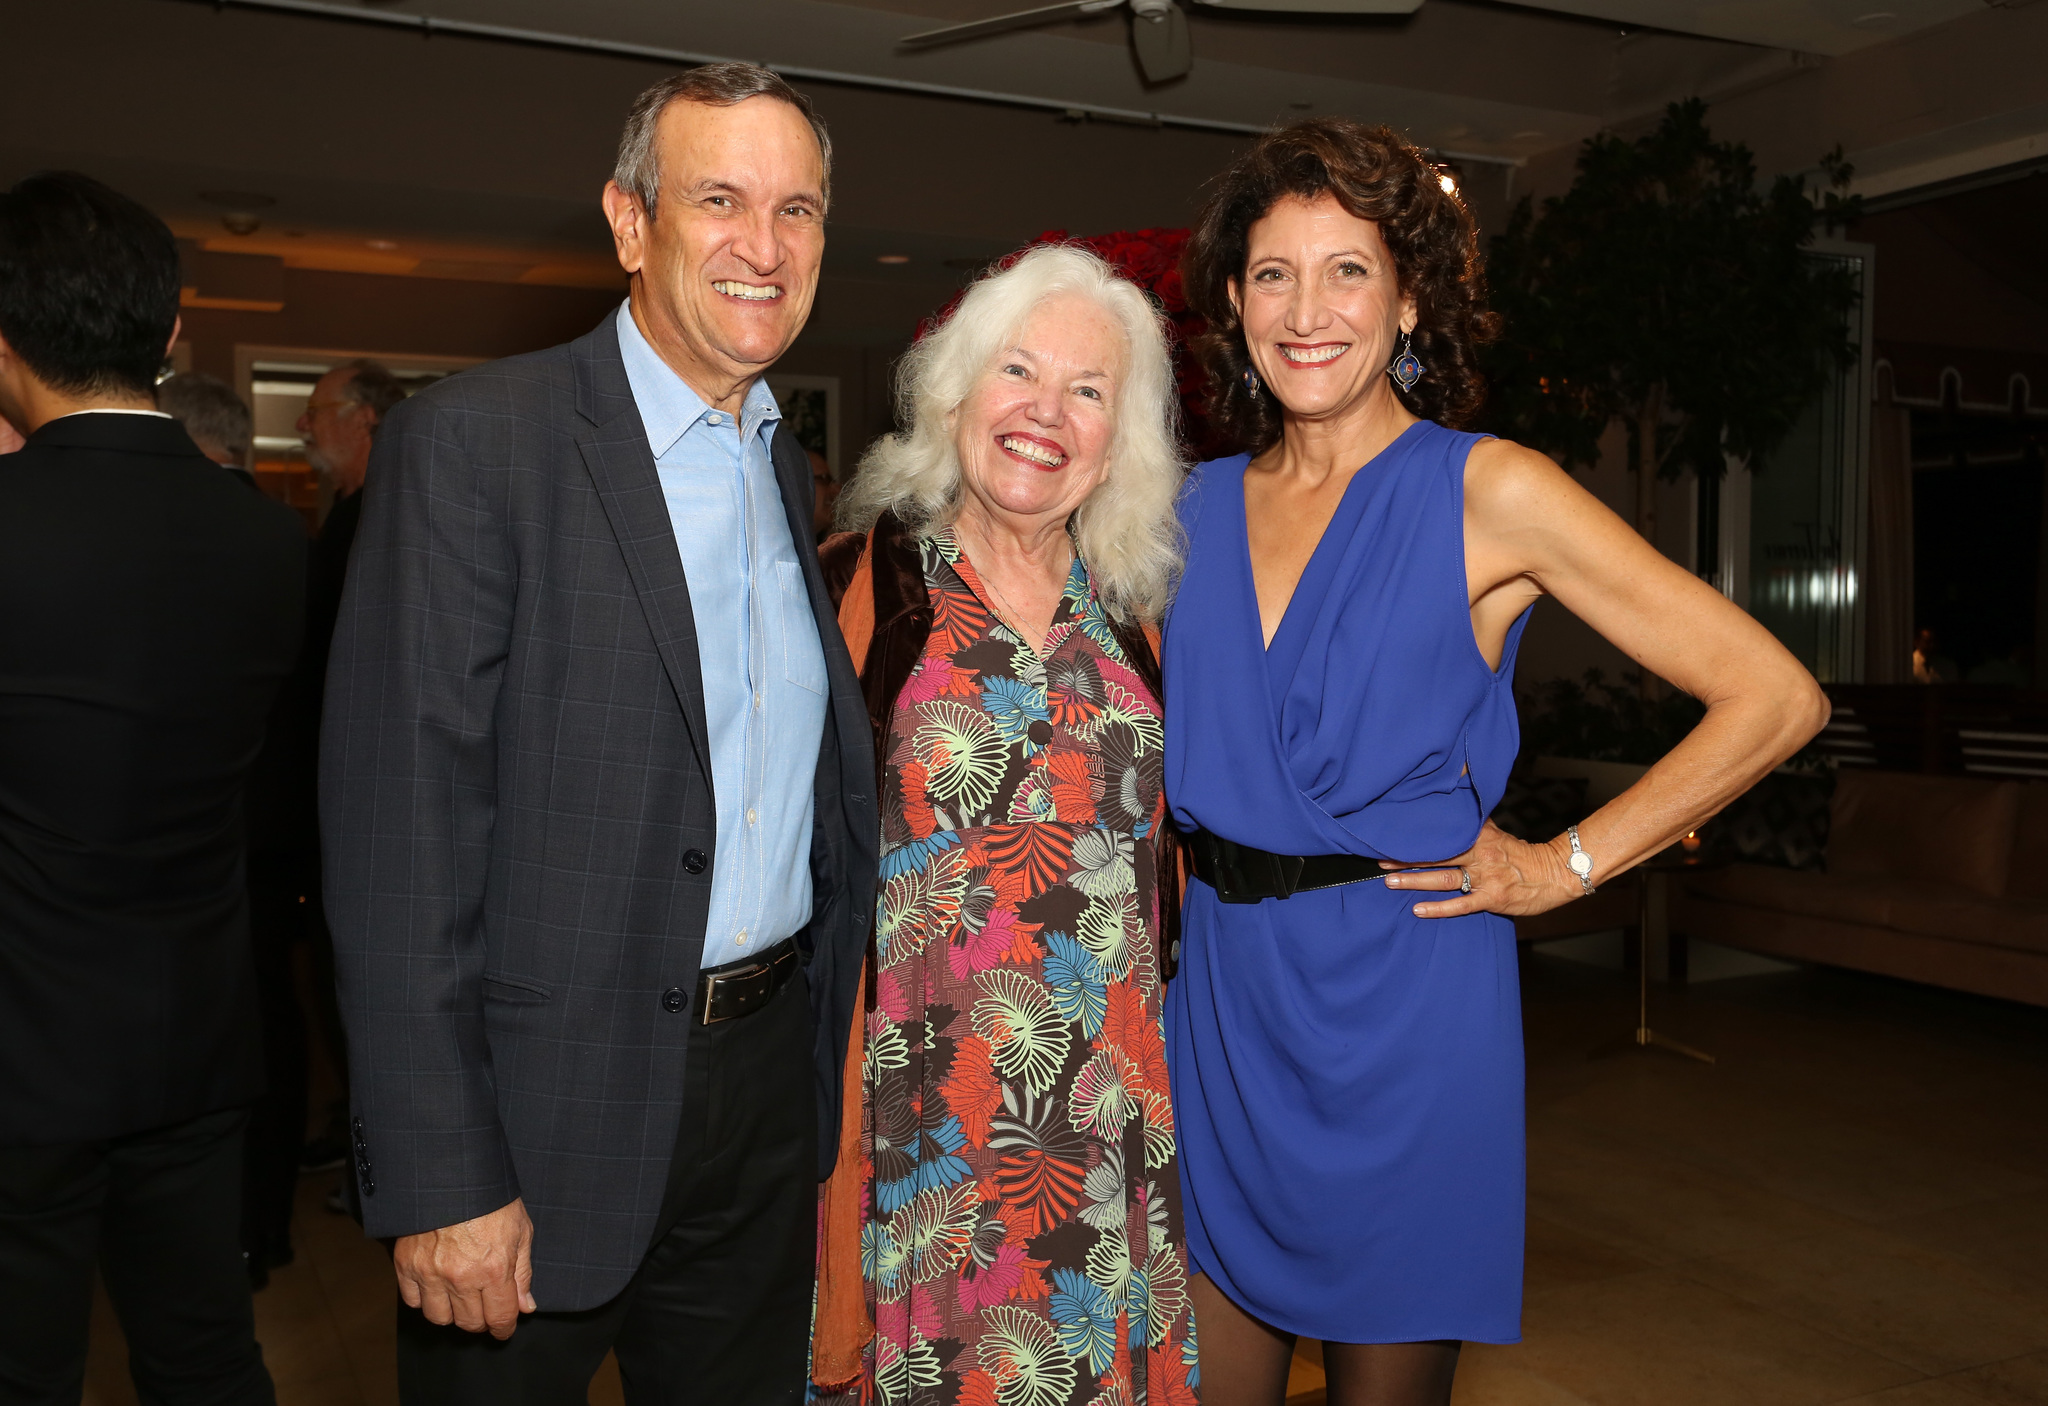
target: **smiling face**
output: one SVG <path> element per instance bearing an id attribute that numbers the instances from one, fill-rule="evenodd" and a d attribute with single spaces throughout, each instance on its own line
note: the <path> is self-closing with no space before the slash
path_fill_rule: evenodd
<path id="1" fill-rule="evenodd" d="M 653 348 L 709 403 L 733 409 L 748 384 L 776 362 L 802 329 L 813 302 L 824 243 L 824 167 L 819 143 L 804 116 L 784 101 L 762 95 L 724 107 L 681 100 L 671 103 L 659 120 L 655 141 L 661 174 L 656 210 L 651 218 L 636 197 L 609 183 L 603 199 L 621 264 L 629 272 L 634 315 Z"/>
<path id="2" fill-rule="evenodd" d="M 1351 215 L 1328 192 L 1312 200 L 1285 198 L 1249 229 L 1245 278 L 1230 285 L 1254 367 L 1267 388 L 1289 412 L 1302 417 L 1326 418 L 1360 407 L 1378 394 L 1394 399 L 1385 373 L 1401 332 L 1412 331 L 1417 318 L 1413 299 L 1401 292 L 1393 260 L 1374 222 Z"/>
<path id="3" fill-rule="evenodd" d="M 999 520 L 1064 522 L 1106 477 L 1118 397 L 1128 358 L 1122 329 L 1110 313 L 1083 296 L 1057 293 L 1036 307 L 1014 343 L 991 359 L 951 419 L 963 477 L 964 511 L 976 507 Z"/>

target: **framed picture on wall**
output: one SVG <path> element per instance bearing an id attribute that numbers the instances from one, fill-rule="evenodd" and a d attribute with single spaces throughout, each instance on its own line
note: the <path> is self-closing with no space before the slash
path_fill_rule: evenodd
<path id="1" fill-rule="evenodd" d="M 804 447 L 823 454 L 835 479 L 844 481 L 847 468 L 841 458 L 840 427 L 840 377 L 771 372 L 766 378 L 781 410 L 784 424 Z"/>

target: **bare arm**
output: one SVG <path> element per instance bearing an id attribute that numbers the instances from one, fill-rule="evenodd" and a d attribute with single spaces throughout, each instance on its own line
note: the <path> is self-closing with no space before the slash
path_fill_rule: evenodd
<path id="1" fill-rule="evenodd" d="M 1582 844 L 1595 863 L 1590 878 L 1596 886 L 1658 852 L 1715 814 L 1801 747 L 1826 723 L 1830 705 L 1809 672 L 1757 622 L 1692 574 L 1665 558 L 1574 480 L 1541 455 L 1511 443 L 1488 441 L 1474 447 L 1465 476 L 1467 563 L 1475 623 L 1484 641 L 1539 595 L 1551 595 L 1643 667 L 1707 705 L 1702 722 L 1635 785 L 1578 825 Z M 1583 895 L 1565 862 L 1570 848 L 1564 837 L 1532 846 L 1506 835 L 1488 822 L 1473 850 L 1448 862 L 1471 871 L 1474 892 L 1416 906 L 1421 917 L 1446 917 L 1476 911 L 1533 915 Z M 1390 875 L 1388 885 L 1405 889 L 1457 889 L 1456 871 Z"/>

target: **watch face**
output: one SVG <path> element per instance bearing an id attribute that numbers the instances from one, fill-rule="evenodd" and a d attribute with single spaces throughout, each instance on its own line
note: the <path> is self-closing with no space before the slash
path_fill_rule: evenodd
<path id="1" fill-rule="evenodd" d="M 1592 867 L 1592 861 L 1590 857 L 1582 852 L 1571 855 L 1568 860 L 1568 867 L 1576 874 L 1583 876 L 1589 874 Z"/>

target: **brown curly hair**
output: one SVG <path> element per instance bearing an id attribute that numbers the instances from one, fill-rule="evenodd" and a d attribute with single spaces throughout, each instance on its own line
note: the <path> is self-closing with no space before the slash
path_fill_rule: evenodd
<path id="1" fill-rule="evenodd" d="M 1250 228 L 1284 198 L 1315 199 L 1327 193 L 1352 215 L 1373 222 L 1392 255 L 1401 290 L 1415 299 L 1418 319 L 1411 347 L 1427 371 L 1412 391 L 1393 390 L 1410 412 L 1457 429 L 1471 423 L 1485 399 L 1485 382 L 1477 368 L 1476 347 L 1498 335 L 1498 318 L 1485 307 L 1484 271 L 1475 224 L 1461 200 L 1441 187 L 1440 173 L 1419 150 L 1390 130 L 1332 116 L 1294 122 L 1264 136 L 1220 177 L 1188 243 L 1182 265 L 1186 299 L 1209 325 L 1194 347 L 1209 378 L 1208 417 L 1221 437 L 1254 454 L 1269 447 L 1281 437 L 1281 409 L 1270 394 L 1254 397 L 1243 387 L 1243 372 L 1252 365 L 1240 320 L 1229 299 L 1229 283 L 1245 278 Z"/>

